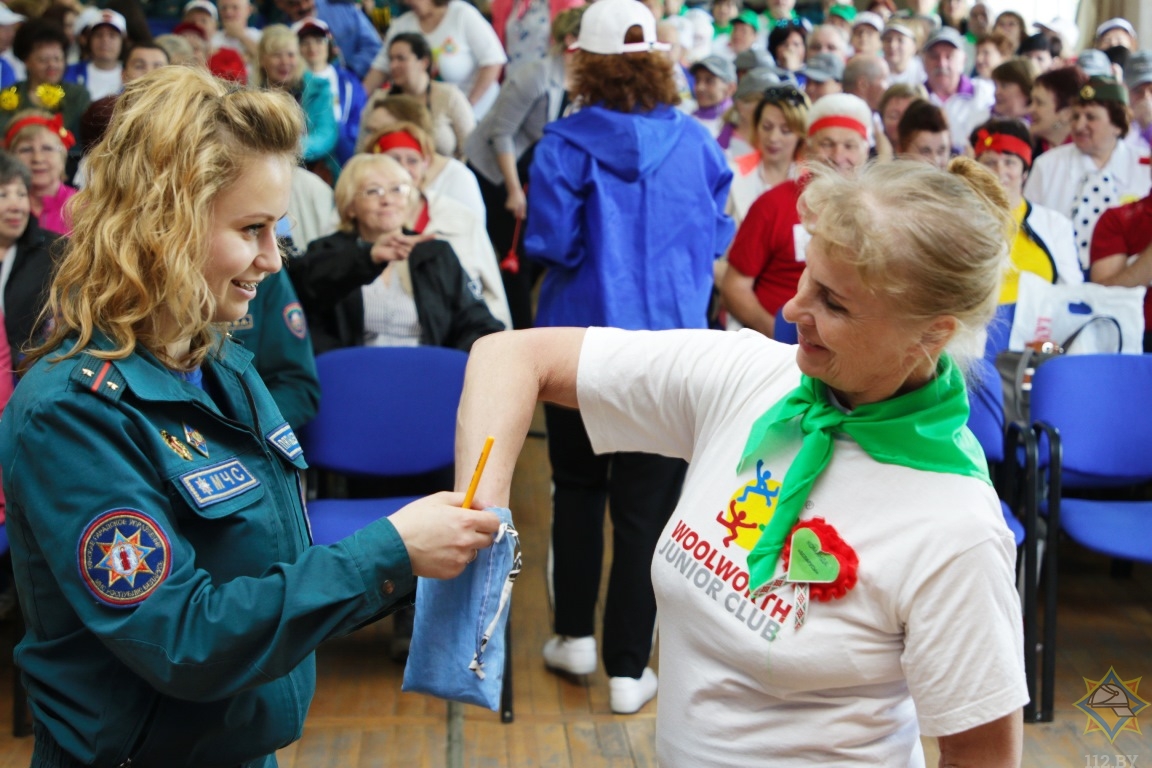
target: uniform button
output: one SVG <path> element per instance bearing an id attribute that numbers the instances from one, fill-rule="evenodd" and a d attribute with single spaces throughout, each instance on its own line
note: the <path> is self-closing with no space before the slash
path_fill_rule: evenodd
<path id="1" fill-rule="evenodd" d="M 393 594 L 395 590 L 395 586 L 392 580 L 387 580 L 382 584 L 381 590 L 385 595 L 389 595 Z"/>

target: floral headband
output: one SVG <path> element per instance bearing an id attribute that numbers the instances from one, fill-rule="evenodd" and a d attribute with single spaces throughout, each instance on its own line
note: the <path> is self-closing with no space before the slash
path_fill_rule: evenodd
<path id="1" fill-rule="evenodd" d="M 15 137 L 23 128 L 33 125 L 43 127 L 56 134 L 61 140 L 66 150 L 70 150 L 77 143 L 74 135 L 63 126 L 63 118 L 60 113 L 51 118 L 35 115 L 26 116 L 12 123 L 6 131 L 4 145 L 6 149 L 10 148 Z"/>

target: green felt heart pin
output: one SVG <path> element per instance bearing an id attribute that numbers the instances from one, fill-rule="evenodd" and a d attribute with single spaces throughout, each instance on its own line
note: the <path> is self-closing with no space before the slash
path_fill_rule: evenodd
<path id="1" fill-rule="evenodd" d="M 791 538 L 791 553 L 787 577 L 789 582 L 822 583 L 831 583 L 839 576 L 840 568 L 839 560 L 832 554 L 822 550 L 820 540 L 817 534 L 809 528 L 798 528 Z"/>

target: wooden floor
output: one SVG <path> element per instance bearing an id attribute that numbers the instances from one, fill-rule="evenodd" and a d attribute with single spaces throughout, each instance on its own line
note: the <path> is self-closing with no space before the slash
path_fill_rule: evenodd
<path id="1" fill-rule="evenodd" d="M 525 567 L 514 594 L 515 723 L 503 725 L 495 713 L 467 706 L 465 733 L 466 765 L 487 768 L 506 766 L 572 768 L 654 766 L 655 703 L 633 716 L 612 716 L 607 704 L 607 679 L 601 671 L 582 681 L 561 678 L 544 670 L 538 651 L 551 630 L 545 575 L 549 518 L 549 488 L 544 440 L 530 439 L 522 456 L 512 506 L 522 538 Z M 1026 725 L 1024 765 L 1046 768 L 1093 768 L 1133 764 L 1118 760 L 1117 755 L 1137 756 L 1136 766 L 1152 765 L 1152 708 L 1141 718 L 1143 734 L 1122 732 L 1112 745 L 1102 733 L 1085 733 L 1087 719 L 1073 704 L 1086 693 L 1084 678 L 1100 679 L 1112 666 L 1123 680 L 1146 677 L 1138 693 L 1152 700 L 1152 568 L 1137 565 L 1132 579 L 1111 579 L 1108 561 L 1066 544 L 1063 553 L 1055 723 Z M 386 648 L 392 625 L 387 621 L 321 647 L 318 655 L 319 685 L 302 740 L 278 754 L 282 768 L 332 768 L 435 767 L 445 765 L 446 706 L 440 701 L 399 692 L 402 668 L 388 659 Z M 31 738 L 15 740 L 7 733 L 0 734 L 0 768 L 29 765 Z M 10 690 L 11 667 L 6 647 L 0 660 L 0 690 Z M 9 722 L 10 702 L 0 696 L 0 722 Z M 925 739 L 930 766 L 935 764 L 935 744 Z"/>

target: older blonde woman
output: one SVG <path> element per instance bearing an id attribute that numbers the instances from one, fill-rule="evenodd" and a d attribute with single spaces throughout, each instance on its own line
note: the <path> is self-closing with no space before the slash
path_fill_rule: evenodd
<path id="1" fill-rule="evenodd" d="M 293 97 L 302 108 L 306 118 L 306 131 L 302 153 L 304 162 L 309 164 L 328 160 L 336 147 L 339 136 L 339 129 L 333 109 L 333 94 L 328 80 L 316 76 L 308 69 L 300 51 L 298 36 L 287 26 L 277 24 L 265 27 L 258 48 L 258 67 L 254 81 L 257 86 L 284 91 Z M 332 160 L 328 165 L 334 172 L 339 168 Z"/>
<path id="2" fill-rule="evenodd" d="M 804 225 L 811 234 L 805 274 L 784 315 L 798 326 L 799 345 L 785 346 L 755 333 L 554 328 L 517 331 L 480 341 L 472 352 L 459 414 L 457 484 L 467 483 L 467 464 L 488 434 L 497 438 L 478 492 L 486 499 L 507 500 L 514 465 L 538 399 L 579 409 L 596 451 L 657 451 L 691 461 L 679 503 L 660 537 L 650 570 L 660 612 L 661 674 L 656 724 L 657 760 L 670 768 L 747 766 L 750 755 L 769 755 L 772 766 L 924 766 L 920 735 L 938 737 L 944 765 L 1019 766 L 1022 744 L 1022 706 L 1028 699 L 1022 656 L 1022 625 L 1014 575 L 1015 546 L 989 480 L 985 458 L 967 425 L 968 403 L 961 361 L 946 350 L 963 348 L 994 313 L 1011 220 L 996 180 L 970 160 L 958 159 L 948 172 L 906 161 L 870 165 L 853 175 L 819 172 L 801 197 Z"/>
<path id="3" fill-rule="evenodd" d="M 312 242 L 305 255 L 292 264 L 291 275 L 312 327 L 313 344 L 317 353 L 339 347 L 364 345 L 387 346 L 435 345 L 469 350 L 476 338 L 505 328 L 489 311 L 448 243 L 429 234 L 415 234 L 404 225 L 424 203 L 409 173 L 387 154 L 359 155 L 349 161 L 335 188 L 341 231 Z"/>
<path id="4" fill-rule="evenodd" d="M 14 115 L 7 128 L 4 138 L 4 147 L 21 161 L 31 172 L 31 181 L 28 190 L 32 214 L 36 216 L 40 226 L 47 231 L 66 235 L 71 232 L 70 218 L 65 215 L 65 205 L 78 191 L 64 182 L 66 155 L 76 142 L 72 133 L 63 126 L 62 117 L 40 110 L 25 110 Z"/>
<path id="5" fill-rule="evenodd" d="M 460 508 L 461 494 L 442 494 L 419 501 L 331 546 L 313 546 L 299 491 L 301 448 L 255 370 L 250 353 L 221 333 L 220 324 L 244 317 L 264 280 L 282 268 L 275 223 L 285 214 L 303 123 L 299 108 L 285 94 L 234 88 L 195 68 L 165 67 L 131 83 L 120 97 L 112 124 L 91 157 L 88 186 L 78 194 L 74 234 L 51 287 L 50 308 L 56 329 L 29 357 L 31 366 L 0 424 L 0 443 L 14 575 L 28 629 L 17 654 L 35 722 L 33 765 L 276 766 L 275 751 L 299 737 L 315 686 L 314 648 L 324 640 L 350 631 L 396 608 L 420 576 L 456 576 L 498 528 L 495 514 Z M 107 680 L 116 680 L 115 713 L 109 709 Z"/>

